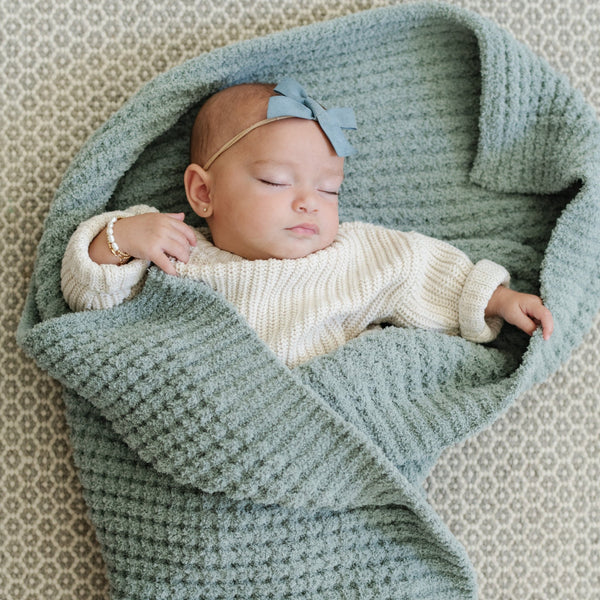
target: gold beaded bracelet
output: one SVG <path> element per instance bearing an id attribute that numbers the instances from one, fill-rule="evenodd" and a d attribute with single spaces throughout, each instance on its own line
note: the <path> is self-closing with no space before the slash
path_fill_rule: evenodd
<path id="1" fill-rule="evenodd" d="M 116 221 L 123 217 L 112 217 L 107 226 L 106 231 L 108 246 L 112 254 L 119 259 L 119 264 L 122 265 L 128 262 L 132 257 L 127 253 L 119 249 L 114 237 L 113 228 Z"/>

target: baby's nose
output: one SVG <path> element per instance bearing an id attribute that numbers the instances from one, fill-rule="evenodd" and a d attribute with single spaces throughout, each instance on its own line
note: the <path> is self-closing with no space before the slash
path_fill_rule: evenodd
<path id="1" fill-rule="evenodd" d="M 313 193 L 309 192 L 299 193 L 295 199 L 293 209 L 301 212 L 310 213 L 318 211 L 318 200 Z"/>

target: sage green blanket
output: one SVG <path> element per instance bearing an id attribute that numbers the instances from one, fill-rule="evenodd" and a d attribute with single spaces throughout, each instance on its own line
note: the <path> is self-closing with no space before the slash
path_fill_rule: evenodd
<path id="1" fill-rule="evenodd" d="M 76 462 L 107 565 L 114 598 L 125 599 L 462 599 L 476 597 L 475 572 L 464 550 L 427 502 L 421 484 L 442 450 L 489 426 L 518 395 L 557 368 L 583 336 L 599 306 L 600 127 L 592 111 L 562 77 L 496 25 L 461 9 L 431 3 L 372 11 L 216 50 L 161 75 L 142 89 L 88 141 L 67 171 L 48 215 L 18 336 L 22 348 L 63 385 Z M 474 260 L 486 257 L 506 265 L 518 290 L 540 292 L 555 316 L 556 328 L 549 343 L 506 327 L 494 345 L 482 346 L 432 332 L 389 328 L 361 336 L 338 351 L 291 370 L 282 365 L 224 300 L 203 284 L 171 277 L 152 269 L 142 294 L 113 310 L 70 314 L 60 294 L 60 264 L 66 243 L 78 223 L 99 212 L 145 202 L 164 210 L 187 210 L 180 178 L 186 165 L 189 128 L 200 101 L 215 90 L 241 81 L 277 79 L 292 75 L 328 105 L 351 105 L 357 114 L 360 129 L 351 137 L 360 154 L 349 160 L 341 202 L 342 218 L 364 220 L 444 238 L 467 251 Z"/>

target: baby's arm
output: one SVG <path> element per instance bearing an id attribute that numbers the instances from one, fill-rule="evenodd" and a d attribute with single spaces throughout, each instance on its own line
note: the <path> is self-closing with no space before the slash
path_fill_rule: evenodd
<path id="1" fill-rule="evenodd" d="M 537 296 L 519 293 L 509 288 L 510 275 L 504 267 L 486 259 L 473 264 L 462 251 L 443 241 L 413 232 L 406 233 L 378 228 L 378 240 L 385 249 L 390 242 L 394 249 L 386 251 L 387 256 L 397 255 L 398 264 L 397 273 L 403 273 L 401 283 L 390 304 L 393 308 L 392 321 L 400 325 L 420 327 L 459 334 L 466 339 L 480 343 L 491 341 L 497 336 L 504 320 L 531 334 L 541 324 L 545 340 L 551 336 L 553 326 L 551 313 Z"/>
<path id="2" fill-rule="evenodd" d="M 183 222 L 184 213 L 163 213 L 149 212 L 141 214 L 118 219 L 113 226 L 113 234 L 120 250 L 135 258 L 152 262 L 168 274 L 175 275 L 176 271 L 170 257 L 174 258 L 183 262 L 187 262 L 190 254 L 190 246 L 197 245 L 194 230 Z M 119 258 L 112 253 L 108 245 L 106 227 L 94 239 L 90 244 L 89 251 L 90 258 L 97 264 L 119 264 Z"/>
<path id="3" fill-rule="evenodd" d="M 485 318 L 500 317 L 519 328 L 530 335 L 541 325 L 544 340 L 549 339 L 553 331 L 553 318 L 549 309 L 545 307 L 542 301 L 538 296 L 517 292 L 504 286 L 499 286 L 494 292 L 485 310 Z"/>
<path id="4" fill-rule="evenodd" d="M 123 211 L 118 211 L 97 215 L 81 223 L 70 239 L 63 258 L 61 276 L 61 285 L 64 297 L 71 309 L 77 311 L 93 309 L 111 308 L 134 296 L 141 289 L 149 263 L 152 259 L 139 252 L 135 242 L 132 247 L 119 232 L 121 224 L 135 224 L 139 216 L 165 217 L 149 206 L 139 205 Z M 106 226 L 112 217 L 119 217 L 114 226 L 117 235 L 116 240 L 121 250 L 126 251 L 136 257 L 125 264 L 120 265 L 118 258 L 111 253 L 106 234 Z M 171 268 L 172 266 L 163 250 L 163 257 Z M 142 228 L 137 235 L 145 235 Z M 157 261 L 162 263 L 161 257 L 157 256 Z M 141 245 L 147 246 L 145 239 Z M 158 223 L 164 219 L 157 219 Z M 151 249 L 150 254 L 155 255 Z M 147 219 L 142 219 L 143 224 Z"/>

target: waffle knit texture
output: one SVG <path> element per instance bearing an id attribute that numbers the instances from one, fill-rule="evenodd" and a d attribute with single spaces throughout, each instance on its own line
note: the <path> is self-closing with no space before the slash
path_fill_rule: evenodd
<path id="1" fill-rule="evenodd" d="M 405 233 L 366 223 L 354 222 L 341 224 L 338 235 L 330 247 L 302 258 L 289 260 L 247 260 L 214 246 L 200 231 L 196 230 L 197 245 L 192 248 L 188 263 L 175 262 L 178 275 L 205 282 L 222 295 L 236 308 L 261 339 L 290 368 L 316 357 L 336 350 L 375 323 L 424 328 L 464 337 L 474 342 L 490 342 L 497 336 L 503 320 L 484 318 L 485 309 L 496 287 L 509 284 L 509 274 L 503 267 L 485 259 L 474 265 L 465 254 L 447 243 L 413 232 Z M 148 263 L 144 260 L 133 260 L 126 265 L 96 264 L 89 256 L 89 244 L 104 228 L 115 213 L 103 213 L 86 221 L 77 228 L 67 247 L 61 268 L 61 286 L 68 305 L 74 310 L 109 308 L 131 298 L 139 291 Z M 144 210 L 143 205 L 131 208 L 131 216 Z"/>
<path id="2" fill-rule="evenodd" d="M 179 66 L 150 82 L 92 136 L 67 170 L 47 218 L 18 335 L 21 346 L 63 384 L 75 456 L 87 500 L 105 558 L 114 599 L 162 598 L 463 599 L 476 597 L 475 572 L 464 549 L 427 502 L 421 483 L 442 450 L 487 427 L 519 394 L 557 368 L 583 336 L 599 306 L 600 131 L 594 113 L 563 77 L 498 27 L 475 14 L 454 7 L 428 3 L 372 11 L 218 49 Z M 60 268 L 66 245 L 77 225 L 95 214 L 147 202 L 160 210 L 187 210 L 180 179 L 187 162 L 187 135 L 200 101 L 218 89 L 246 80 L 277 80 L 284 75 L 294 76 L 327 105 L 351 105 L 358 115 L 359 130 L 350 136 L 361 157 L 348 162 L 340 212 L 343 220 L 366 221 L 449 240 L 475 260 L 486 257 L 508 268 L 514 289 L 539 291 L 555 317 L 555 332 L 548 343 L 505 326 L 495 343 L 485 346 L 433 332 L 392 327 L 358 337 L 334 352 L 290 370 L 276 358 L 222 297 L 204 284 L 151 270 L 143 290 L 131 301 L 109 310 L 70 313 L 60 291 Z"/>

